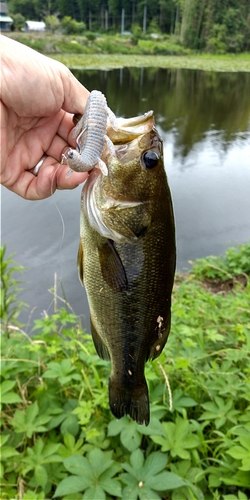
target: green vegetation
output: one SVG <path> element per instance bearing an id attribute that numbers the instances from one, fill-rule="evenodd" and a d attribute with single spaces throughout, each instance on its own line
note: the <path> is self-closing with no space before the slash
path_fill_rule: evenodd
<path id="1" fill-rule="evenodd" d="M 19 328 L 6 302 L 3 301 L 2 369 L 1 380 L 2 425 L 1 450 L 1 499 L 40 500 L 59 497 L 65 500 L 96 499 L 108 499 L 221 500 L 248 500 L 250 493 L 250 406 L 249 362 L 250 358 L 250 295 L 249 262 L 250 243 L 235 249 L 229 249 L 223 258 L 200 259 L 187 276 L 177 275 L 173 298 L 173 318 L 170 338 L 159 360 L 147 363 L 146 376 L 149 384 L 151 405 L 151 421 L 148 427 L 138 425 L 126 417 L 116 421 L 111 415 L 108 404 L 107 383 L 110 366 L 96 355 L 90 336 L 83 332 L 79 320 L 73 313 L 62 308 L 50 316 L 35 321 L 31 337 Z M 212 261 L 213 278 L 234 279 L 234 286 L 230 292 L 211 293 L 201 280 L 204 276 L 209 279 Z M 13 271 L 19 268 L 12 258 L 3 259 L 2 269 L 6 295 L 13 286 Z M 245 275 L 244 285 L 234 278 L 238 275 Z M 11 302 L 15 309 L 21 305 Z"/>
<path id="2" fill-rule="evenodd" d="M 55 24 L 55 20 L 51 25 L 51 15 L 62 20 L 61 25 L 56 29 L 69 33 L 81 32 L 85 30 L 102 33 L 132 32 L 135 45 L 138 39 L 148 34 L 159 35 L 174 35 L 182 46 L 191 49 L 219 54 L 227 52 L 239 53 L 250 50 L 250 40 L 249 1 L 219 0 L 157 0 L 153 2 L 128 0 L 105 0 L 92 2 L 83 0 L 18 0 L 9 0 L 8 5 L 11 14 L 21 14 L 27 19 L 50 19 L 46 26 L 53 31 Z"/>
<path id="3" fill-rule="evenodd" d="M 136 29 L 133 34 L 125 36 L 117 35 L 97 35 L 93 32 L 87 31 L 83 34 L 79 34 L 80 30 L 79 25 L 74 31 L 69 29 L 68 24 L 73 25 L 75 21 L 64 18 L 61 23 L 64 28 L 64 34 L 53 33 L 23 33 L 15 32 L 8 34 L 14 39 L 29 46 L 34 49 L 44 53 L 67 53 L 72 54 L 76 53 L 87 54 L 124 54 L 131 55 L 135 54 L 142 55 L 153 54 L 170 55 L 185 55 L 192 52 L 185 48 L 178 43 L 176 37 L 170 37 L 166 36 L 159 39 L 153 39 L 149 36 L 142 39 L 138 38 Z M 52 24 L 55 19 L 48 18 L 48 23 Z"/>
<path id="4" fill-rule="evenodd" d="M 94 36 L 92 32 L 87 32 L 85 36 L 70 36 L 43 34 L 38 35 L 22 34 L 15 32 L 8 35 L 20 42 L 25 44 L 38 51 L 58 60 L 66 65 L 71 69 L 112 69 L 126 67 L 182 68 L 206 70 L 207 71 L 225 71 L 235 72 L 239 71 L 250 72 L 250 53 L 217 55 L 205 54 L 196 54 L 180 46 L 175 44 L 170 40 L 163 45 L 162 42 L 151 40 L 139 40 L 137 45 L 132 46 L 128 39 L 118 36 L 114 37 L 108 36 L 100 38 Z"/>
<path id="5" fill-rule="evenodd" d="M 71 69 L 112 69 L 124 67 L 140 67 L 163 68 L 178 68 L 195 69 L 207 71 L 224 71 L 229 72 L 245 71 L 250 72 L 250 54 L 242 54 L 239 56 L 217 56 L 199 55 L 181 56 L 141 55 L 133 54 L 129 55 L 117 54 L 110 55 L 102 54 L 83 54 L 74 55 L 72 54 L 50 54 L 50 57 L 54 58 L 66 65 Z"/>
<path id="6" fill-rule="evenodd" d="M 1 279 L 0 302 L 0 314 L 1 326 L 7 334 L 9 324 L 13 323 L 17 326 L 19 326 L 18 317 L 22 308 L 26 306 L 26 304 L 18 299 L 20 291 L 20 284 L 23 283 L 14 276 L 18 273 L 19 274 L 24 272 L 24 268 L 13 260 L 13 254 L 6 257 L 6 245 L 0 247 L 0 271 Z"/>
<path id="7" fill-rule="evenodd" d="M 228 248 L 224 256 L 211 256 L 205 259 L 198 259 L 193 263 L 192 273 L 195 277 L 201 280 L 208 279 L 218 282 L 225 282 L 229 280 L 236 279 L 241 275 L 250 275 L 250 245 L 242 245 L 236 248 Z"/>

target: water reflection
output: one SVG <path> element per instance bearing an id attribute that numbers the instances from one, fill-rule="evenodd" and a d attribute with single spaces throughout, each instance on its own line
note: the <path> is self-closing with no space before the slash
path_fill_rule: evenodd
<path id="1" fill-rule="evenodd" d="M 250 73 L 224 73 L 177 69 L 137 68 L 123 68 L 119 70 L 105 71 L 75 71 L 76 77 L 90 90 L 97 88 L 107 96 L 109 106 L 119 116 L 127 117 L 146 112 L 153 106 L 156 121 L 164 131 L 175 130 L 175 154 L 186 157 L 193 147 L 198 143 L 209 133 L 215 147 L 227 149 L 230 143 L 239 137 L 243 140 L 249 139 L 250 121 Z"/>

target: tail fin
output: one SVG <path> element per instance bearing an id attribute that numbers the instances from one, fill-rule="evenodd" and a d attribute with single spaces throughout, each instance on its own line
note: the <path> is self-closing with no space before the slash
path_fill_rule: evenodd
<path id="1" fill-rule="evenodd" d="M 128 415 L 139 424 L 143 424 L 148 425 L 150 420 L 149 400 L 148 393 L 148 389 L 146 381 L 140 386 L 136 386 L 134 390 L 129 390 L 125 387 L 117 384 L 111 379 L 109 381 L 109 398 L 110 408 L 114 416 L 119 419 L 125 415 Z"/>

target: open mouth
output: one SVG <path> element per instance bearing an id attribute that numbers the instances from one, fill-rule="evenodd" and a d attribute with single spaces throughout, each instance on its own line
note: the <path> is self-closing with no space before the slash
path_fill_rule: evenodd
<path id="1" fill-rule="evenodd" d="M 97 175 L 95 171 L 99 170 L 104 176 L 108 176 L 107 158 L 115 156 L 120 160 L 128 161 L 132 159 L 134 153 L 133 148 L 129 148 L 129 144 L 133 143 L 133 141 L 144 135 L 149 133 L 154 127 L 154 120 L 153 111 L 149 111 L 143 115 L 131 118 L 115 118 L 113 122 L 110 120 L 105 134 L 99 131 L 92 131 L 92 136 L 87 138 L 88 140 L 83 141 L 83 135 L 89 127 L 85 126 L 82 130 L 75 130 L 79 133 L 76 138 L 76 149 L 70 149 L 64 157 L 72 170 L 80 172 L 95 172 L 93 176 Z"/>

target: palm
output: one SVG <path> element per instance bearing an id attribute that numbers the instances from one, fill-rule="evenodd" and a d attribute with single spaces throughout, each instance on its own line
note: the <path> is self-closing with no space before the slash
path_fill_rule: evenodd
<path id="1" fill-rule="evenodd" d="M 75 145 L 69 135 L 72 129 L 72 116 L 61 110 L 52 117 L 30 118 L 25 117 L 19 120 L 16 127 L 13 127 L 11 123 L 6 132 L 7 153 L 8 157 L 6 170 L 8 173 L 8 186 L 15 191 L 17 182 L 18 184 L 19 193 L 22 197 L 33 199 L 50 196 L 55 190 L 59 186 L 75 187 L 76 181 L 74 173 L 65 183 L 65 176 L 69 169 L 67 166 L 60 165 L 63 152 L 69 145 Z M 44 153 L 48 155 L 37 178 L 30 171 L 40 160 Z M 78 184 L 87 176 L 84 173 L 79 180 Z"/>

